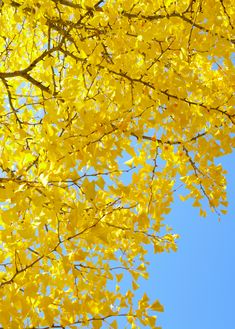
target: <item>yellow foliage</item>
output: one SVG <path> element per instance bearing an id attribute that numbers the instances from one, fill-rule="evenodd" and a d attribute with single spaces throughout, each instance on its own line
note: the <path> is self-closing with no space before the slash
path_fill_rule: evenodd
<path id="1" fill-rule="evenodd" d="M 233 1 L 207 0 L 164 0 L 108 0 L 104 1 L 86 0 L 1 0 L 0 5 L 0 234 L 0 327 L 8 328 L 78 327 L 101 328 L 106 321 L 115 329 L 119 327 L 118 317 L 125 317 L 132 328 L 145 327 L 155 328 L 156 317 L 152 312 L 162 312 L 164 307 L 157 301 L 151 304 L 146 294 L 136 302 L 135 292 L 139 287 L 139 277 L 148 278 L 148 263 L 145 258 L 147 245 L 152 244 L 156 253 L 177 249 L 177 235 L 163 223 L 164 217 L 170 212 L 175 193 L 183 186 L 189 191 L 187 196 L 178 195 L 182 201 L 193 198 L 193 206 L 200 208 L 200 216 L 205 217 L 207 213 L 203 206 L 203 198 L 219 216 L 226 213 L 226 179 L 222 166 L 214 164 L 216 158 L 232 152 L 235 144 L 234 64 L 231 60 L 235 41 L 234 31 L 235 11 Z M 132 277 L 132 290 L 125 291 L 125 280 Z"/>

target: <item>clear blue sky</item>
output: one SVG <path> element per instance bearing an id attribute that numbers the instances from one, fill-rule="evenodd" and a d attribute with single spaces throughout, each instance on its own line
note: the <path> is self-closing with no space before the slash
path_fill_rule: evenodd
<path id="1" fill-rule="evenodd" d="M 154 299 L 158 298 L 165 305 L 165 313 L 159 313 L 157 324 L 164 329 L 235 329 L 235 320 L 234 316 L 235 306 L 234 298 L 235 294 L 235 221 L 234 217 L 235 203 L 235 153 L 226 157 L 220 158 L 218 162 L 222 163 L 228 172 L 227 178 L 228 182 L 228 196 L 229 206 L 228 213 L 219 223 L 217 214 L 211 214 L 206 218 L 199 218 L 198 210 L 192 207 L 190 201 L 182 203 L 176 199 L 171 212 L 165 222 L 174 228 L 174 232 L 179 233 L 181 237 L 178 242 L 179 250 L 175 253 L 166 253 L 148 256 L 151 263 L 149 270 L 151 278 L 146 282 L 141 282 L 141 290 L 146 292 Z"/>

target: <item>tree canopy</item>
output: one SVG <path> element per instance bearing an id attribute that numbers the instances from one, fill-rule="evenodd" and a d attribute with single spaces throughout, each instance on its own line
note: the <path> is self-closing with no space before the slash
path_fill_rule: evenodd
<path id="1" fill-rule="evenodd" d="M 177 196 L 184 200 L 193 198 L 193 206 L 198 207 L 201 216 L 206 216 L 206 211 L 211 210 L 218 217 L 227 210 L 225 171 L 216 159 L 231 152 L 235 144 L 235 117 L 234 98 L 235 74 L 233 61 L 235 38 L 234 32 L 235 10 L 232 0 L 96 0 L 1 0 L 0 5 L 0 229 L 0 327 L 11 328 L 117 328 L 120 318 L 124 318 L 130 328 L 146 327 L 155 328 L 156 312 L 164 310 L 159 301 L 151 302 L 146 294 L 137 299 L 138 277 L 148 278 L 147 247 L 152 244 L 155 253 L 177 249 L 177 235 L 169 230 L 164 220 Z M 132 287 L 125 287 L 124 280 L 132 280 Z"/>

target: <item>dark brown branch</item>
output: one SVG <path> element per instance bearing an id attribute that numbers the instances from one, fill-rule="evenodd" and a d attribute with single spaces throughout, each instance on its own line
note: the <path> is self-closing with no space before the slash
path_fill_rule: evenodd
<path id="1" fill-rule="evenodd" d="M 224 3 L 223 0 L 220 0 L 221 5 L 225 14 L 226 15 L 229 22 L 230 27 L 233 29 L 234 29 L 231 19 L 230 15 L 228 13 Z"/>
<path id="2" fill-rule="evenodd" d="M 27 265 L 21 269 L 15 272 L 15 273 L 11 278 L 0 283 L 0 288 L 1 288 L 6 285 L 13 283 L 14 279 L 20 274 L 24 272 L 30 268 L 31 268 L 42 259 L 46 256 L 43 255 L 39 257 L 38 258 L 28 265 Z"/>
<path id="3" fill-rule="evenodd" d="M 7 91 L 8 99 L 10 107 L 15 116 L 16 120 L 20 127 L 21 129 L 22 127 L 22 122 L 19 118 L 17 114 L 17 110 L 15 108 L 13 104 L 13 97 L 12 97 L 10 89 L 8 84 L 5 78 L 2 78 L 0 77 Z"/>

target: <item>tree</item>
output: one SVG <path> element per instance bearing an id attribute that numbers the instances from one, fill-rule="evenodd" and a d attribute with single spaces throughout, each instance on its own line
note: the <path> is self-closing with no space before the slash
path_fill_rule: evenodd
<path id="1" fill-rule="evenodd" d="M 135 292 L 138 288 L 138 277 L 148 278 L 146 255 L 146 246 L 153 245 L 155 253 L 176 250 L 177 234 L 168 232 L 164 219 L 169 212 L 175 195 L 184 187 L 189 194 L 179 196 L 183 200 L 194 198 L 193 206 L 198 207 L 203 217 L 208 209 L 215 212 L 217 217 L 226 212 L 226 182 L 224 169 L 215 162 L 216 158 L 231 152 L 235 144 L 234 69 L 232 58 L 235 42 L 234 29 L 235 11 L 232 0 L 109 0 L 105 1 L 81 0 L 2 0 L 0 19 L 0 96 L 1 100 L 0 129 L 1 133 L 0 224 L 1 233 L 0 264 L 0 323 L 3 328 L 117 328 L 119 318 L 126 318 L 132 329 L 141 326 L 155 328 L 156 312 L 164 309 L 158 301 L 151 303 L 146 293 L 136 302 Z M 132 287 L 126 291 L 122 283 L 131 275 Z"/>

